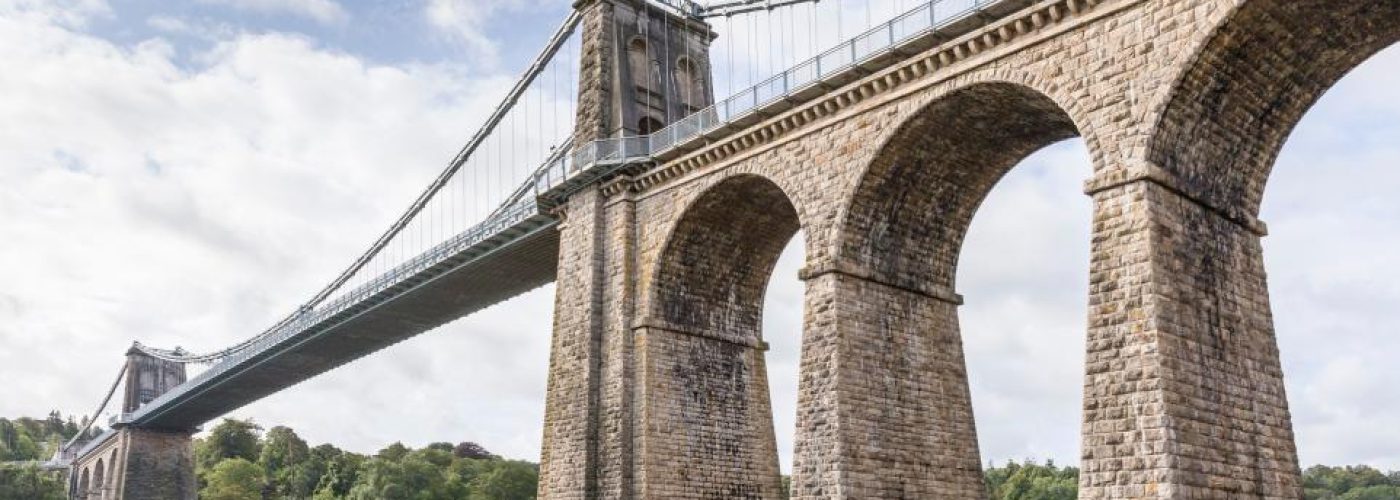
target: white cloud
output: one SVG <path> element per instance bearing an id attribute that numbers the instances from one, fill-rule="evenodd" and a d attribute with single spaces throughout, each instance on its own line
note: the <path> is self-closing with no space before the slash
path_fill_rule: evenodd
<path id="1" fill-rule="evenodd" d="M 131 340 L 203 350 L 231 344 L 268 325 L 332 276 L 383 229 L 453 154 L 512 79 L 469 77 L 451 66 L 374 66 L 347 55 L 324 51 L 305 38 L 276 34 L 229 37 L 198 57 L 200 69 L 186 69 L 172 61 L 173 46 L 159 39 L 124 48 L 68 29 L 52 16 L 0 16 L 0 57 L 9 67 L 0 77 L 0 214 L 0 337 L 0 379 L 27 381 L 0 388 L 0 415 L 36 415 L 56 407 L 68 412 L 89 412 Z M 521 417 L 542 411 L 547 325 L 534 332 L 490 312 L 395 347 L 393 352 L 285 392 L 239 412 L 270 424 L 290 423 L 314 437 L 370 452 L 390 440 L 479 440 L 501 453 L 530 459 L 538 453 L 538 418 Z M 535 307 L 530 317 L 548 317 L 548 292 L 512 303 L 513 311 Z M 410 428 L 368 425 L 342 417 L 345 407 L 373 421 L 432 422 Z M 363 401 L 384 402 L 379 410 Z"/>
<path id="2" fill-rule="evenodd" d="M 86 26 L 89 21 L 95 17 L 107 16 L 111 15 L 111 9 L 105 0 L 10 0 L 6 2 L 0 2 L 0 17 L 8 17 L 26 19 L 33 21 L 48 22 L 64 26 L 79 28 Z"/>
<path id="3" fill-rule="evenodd" d="M 472 78 L 449 66 L 379 66 L 323 49 L 304 37 L 213 31 L 214 49 L 196 55 L 197 70 L 174 64 L 175 46 L 158 39 L 124 48 L 74 31 L 110 10 L 98 0 L 62 2 L 23 1 L 0 5 L 0 116 L 0 318 L 0 380 L 24 382 L 0 385 L 0 415 L 38 415 L 52 408 L 88 412 L 132 339 L 201 350 L 230 344 L 265 326 L 342 267 L 393 218 L 456 149 L 511 78 Z M 1400 342 L 1390 326 L 1400 322 L 1400 274 L 1392 250 L 1400 247 L 1397 157 L 1400 113 L 1390 81 L 1400 65 L 1400 51 L 1391 50 L 1354 73 L 1302 125 L 1280 162 L 1264 207 L 1273 235 L 1265 240 L 1275 314 L 1303 461 L 1400 467 L 1395 358 Z M 1069 142 L 1040 153 L 1001 182 L 973 224 L 958 279 L 967 299 L 961 315 L 983 458 L 1052 457 L 1069 464 L 1077 457 L 1082 369 L 1089 205 L 1078 186 L 1088 172 L 1081 143 Z M 431 441 L 472 439 L 510 457 L 535 458 L 539 451 L 553 291 L 549 286 L 384 351 L 237 411 L 268 425 L 290 425 L 310 439 L 370 452 L 396 439 L 418 446 Z M 789 461 L 802 296 L 795 272 L 801 261 L 790 252 L 779 265 L 766 316 L 777 427 Z M 488 51 L 495 45 L 480 32 L 485 20 L 516 3 L 432 0 L 423 13 L 432 24 Z M 151 18 L 147 23 L 166 32 L 212 31 L 175 18 Z"/>
<path id="4" fill-rule="evenodd" d="M 333 0 L 197 0 L 202 3 L 226 5 L 237 9 L 272 14 L 285 13 L 309 18 L 324 24 L 337 24 L 342 23 L 348 19 L 349 15 L 342 6 Z"/>
<path id="5" fill-rule="evenodd" d="M 429 24 L 470 49 L 484 56 L 489 60 L 494 59 L 498 51 L 497 42 L 488 37 L 485 31 L 486 24 L 496 16 L 512 9 L 518 9 L 527 4 L 519 0 L 428 0 L 424 5 L 423 15 Z"/>

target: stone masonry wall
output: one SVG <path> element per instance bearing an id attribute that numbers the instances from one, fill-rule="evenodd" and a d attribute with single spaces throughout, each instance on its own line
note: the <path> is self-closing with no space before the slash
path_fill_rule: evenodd
<path id="1" fill-rule="evenodd" d="M 165 432 L 127 428 L 121 430 L 122 463 L 125 472 L 121 473 L 120 498 L 124 500 L 195 500 L 197 493 L 197 487 L 191 434 L 182 432 Z"/>
<path id="2" fill-rule="evenodd" d="M 1085 185 L 1094 202 L 1085 374 L 1081 498 L 1298 498 L 1299 473 L 1262 266 L 1263 225 L 1254 218 L 1269 164 L 1291 127 L 1320 92 L 1366 56 L 1400 38 L 1395 3 L 1362 0 L 1279 2 L 1263 0 L 1044 0 L 846 84 L 694 148 L 667 155 L 656 167 L 607 181 L 567 206 L 547 428 L 542 498 L 763 498 L 765 438 L 744 441 L 771 431 L 759 340 L 753 291 L 769 271 L 731 257 L 736 250 L 766 255 L 766 226 L 795 218 L 806 243 L 804 330 L 793 485 L 795 498 L 981 498 L 980 463 L 957 321 L 956 262 L 963 234 L 987 191 L 1023 156 L 1055 140 L 1078 135 L 1088 147 L 1095 174 Z M 732 203 L 735 215 L 696 218 L 703 196 L 741 177 L 767 180 L 781 199 L 753 206 Z M 607 325 L 586 336 L 575 325 L 601 310 Z M 569 250 L 573 244 L 596 245 L 601 233 L 612 248 Z M 591 355 L 579 347 L 589 338 L 606 346 Z M 586 449 L 605 442 L 604 466 Z M 609 426 L 602 434 L 577 431 L 591 425 Z M 1322 18 L 1335 30 L 1306 29 Z M 742 268 L 751 280 L 724 278 Z M 613 215 L 597 217 L 599 203 Z"/>

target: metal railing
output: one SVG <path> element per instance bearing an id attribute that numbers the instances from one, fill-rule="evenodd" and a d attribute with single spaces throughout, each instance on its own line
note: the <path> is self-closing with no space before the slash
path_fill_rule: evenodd
<path id="1" fill-rule="evenodd" d="M 818 84 L 829 77 L 844 73 L 878 56 L 888 53 L 903 44 L 962 20 L 1001 0 L 932 0 L 841 43 L 772 77 L 673 123 L 650 135 L 602 139 L 580 147 L 573 158 L 575 168 L 583 169 L 593 164 L 629 158 L 651 157 L 743 118 Z"/>
<path id="2" fill-rule="evenodd" d="M 673 10 L 683 15 L 693 17 L 699 17 L 707 8 L 693 1 L 687 0 L 652 0 L 655 2 Z"/>
<path id="3" fill-rule="evenodd" d="M 552 155 L 517 192 L 532 193 L 536 196 L 519 195 L 515 197 L 485 221 L 437 245 L 394 268 L 316 308 L 304 308 L 293 318 L 245 348 L 233 353 L 183 384 L 152 400 L 135 411 L 112 417 L 112 422 L 126 424 L 134 422 L 179 397 L 189 390 L 217 377 L 318 324 L 353 307 L 364 304 L 376 295 L 514 226 L 539 213 L 535 197 L 565 181 L 581 171 L 570 168 L 570 156 L 561 149 L 559 153 Z"/>
<path id="4" fill-rule="evenodd" d="M 132 423 L 198 387 L 333 316 L 365 303 L 378 294 L 431 267 L 539 213 L 536 196 L 547 192 L 599 164 L 616 164 L 646 159 L 750 115 L 833 76 L 850 70 L 909 41 L 965 18 L 986 6 L 1003 0 L 933 0 L 900 15 L 758 84 L 684 118 L 650 135 L 599 140 L 581 145 L 569 155 L 564 147 L 549 157 L 503 205 L 484 221 L 317 307 L 304 307 L 250 344 L 231 353 L 205 371 L 133 412 L 119 415 L 117 423 Z M 686 0 L 660 0 L 669 5 L 694 6 Z"/>

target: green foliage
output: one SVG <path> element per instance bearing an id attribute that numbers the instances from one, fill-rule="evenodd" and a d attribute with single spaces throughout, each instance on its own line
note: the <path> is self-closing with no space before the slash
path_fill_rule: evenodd
<path id="1" fill-rule="evenodd" d="M 280 498 L 309 498 L 314 492 L 325 469 L 324 463 L 314 459 L 306 442 L 288 427 L 278 426 L 269 430 L 264 436 L 259 457 L 259 461 L 269 481 L 268 490 L 271 495 Z"/>
<path id="2" fill-rule="evenodd" d="M 399 442 L 395 442 L 385 448 L 380 450 L 376 455 L 376 458 L 397 462 L 406 456 L 410 450 L 406 446 Z"/>
<path id="3" fill-rule="evenodd" d="M 13 467 L 0 464 L 0 499 L 57 500 L 66 500 L 65 487 L 62 473 L 45 471 L 34 466 Z"/>
<path id="4" fill-rule="evenodd" d="M 239 458 L 249 462 L 257 462 L 260 457 L 260 435 L 261 427 L 249 420 L 239 420 L 226 418 L 208 432 L 208 436 L 195 442 L 196 463 L 199 468 L 212 469 L 218 464 L 226 459 Z"/>
<path id="5" fill-rule="evenodd" d="M 1304 473 L 1303 481 L 1305 489 L 1305 498 L 1309 500 L 1400 500 L 1400 472 L 1393 472 L 1388 475 L 1368 466 L 1327 467 L 1318 465 L 1307 469 Z"/>
<path id="6" fill-rule="evenodd" d="M 201 489 L 200 498 L 207 500 L 261 500 L 263 496 L 265 476 L 262 468 L 255 464 L 243 458 L 228 458 L 219 462 L 206 476 L 207 485 Z"/>
<path id="7" fill-rule="evenodd" d="M 1030 461 L 1020 464 L 1013 461 L 1001 468 L 990 466 L 983 473 L 991 498 L 997 500 L 1072 500 L 1077 498 L 1079 470 L 1074 467 L 1057 467 L 1052 460 L 1043 465 Z"/>
<path id="8" fill-rule="evenodd" d="M 535 498 L 538 485 L 538 470 L 536 465 L 528 462 L 497 460 L 482 460 L 478 462 L 489 464 L 488 470 L 481 472 L 468 483 L 469 496 L 470 500 L 518 500 Z"/>
<path id="9" fill-rule="evenodd" d="M 44 419 L 22 418 L 11 420 L 0 418 L 0 461 L 32 461 L 48 459 L 61 444 L 76 435 L 81 427 L 71 416 L 66 419 L 58 412 L 54 410 Z M 101 433 L 100 429 L 94 428 L 88 432 L 87 438 L 94 437 Z"/>
<path id="10" fill-rule="evenodd" d="M 462 442 L 455 446 L 452 450 L 455 456 L 459 458 L 482 459 L 497 458 L 483 447 L 473 442 Z"/>
<path id="11" fill-rule="evenodd" d="M 290 428 L 277 426 L 258 436 L 259 427 L 251 422 L 225 419 L 196 443 L 197 476 L 201 478 L 201 498 L 302 500 L 313 499 L 435 500 L 439 499 L 498 500 L 529 500 L 536 496 L 538 469 L 533 463 L 500 460 L 476 444 L 434 443 L 416 450 L 399 443 L 390 444 L 372 457 L 346 452 L 326 443 L 312 448 Z M 462 458 L 458 452 L 484 458 Z"/>

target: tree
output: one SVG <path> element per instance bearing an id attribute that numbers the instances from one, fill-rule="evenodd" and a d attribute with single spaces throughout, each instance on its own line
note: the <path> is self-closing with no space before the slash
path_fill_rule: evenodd
<path id="1" fill-rule="evenodd" d="M 281 469 L 304 462 L 310 458 L 310 452 L 307 443 L 303 440 L 290 428 L 283 426 L 275 426 L 264 435 L 259 460 L 265 470 L 270 471 Z"/>
<path id="2" fill-rule="evenodd" d="M 1309 500 L 1400 500 L 1400 475 L 1393 473 L 1387 475 L 1369 466 L 1353 466 L 1339 467 L 1315 466 L 1304 471 L 1303 482 L 1305 489 L 1305 498 Z"/>
<path id="3" fill-rule="evenodd" d="M 210 431 L 209 435 L 198 443 L 195 450 L 197 466 L 206 469 L 211 469 L 225 459 L 240 458 L 251 463 L 259 459 L 260 449 L 258 432 L 262 428 L 249 420 L 239 420 L 226 418 Z"/>
<path id="4" fill-rule="evenodd" d="M 328 498 L 344 498 L 349 494 L 356 483 L 361 469 L 366 460 L 362 455 L 341 452 L 330 445 L 322 445 L 313 450 L 313 455 L 325 456 L 326 470 L 321 479 L 316 490 L 315 498 L 319 499 Z"/>
<path id="5" fill-rule="evenodd" d="M 401 443 L 396 441 L 385 448 L 380 450 L 375 457 L 391 461 L 399 461 L 408 454 L 411 450 Z"/>
<path id="6" fill-rule="evenodd" d="M 1077 498 L 1078 469 L 1071 467 L 1059 468 L 1051 460 L 1044 465 L 1040 465 L 1032 461 L 1027 461 L 1023 464 L 1009 462 L 1005 468 L 988 467 L 984 475 L 992 499 L 1000 500 L 1072 500 Z"/>
<path id="7" fill-rule="evenodd" d="M 259 459 L 269 483 L 271 493 L 281 497 L 298 498 L 307 498 L 313 493 L 319 481 L 320 472 L 310 463 L 311 455 L 306 442 L 299 437 L 292 429 L 284 426 L 277 426 L 269 430 L 264 436 Z"/>
<path id="8" fill-rule="evenodd" d="M 381 457 L 371 459 L 364 464 L 357 480 L 348 497 L 353 500 L 407 500 L 449 498 L 460 498 L 464 495 L 453 493 L 446 474 L 442 470 L 418 456 L 405 455 L 396 461 Z"/>
<path id="9" fill-rule="evenodd" d="M 452 451 L 457 458 L 480 459 L 489 459 L 496 457 L 483 447 L 473 442 L 461 442 L 454 447 Z"/>
<path id="10" fill-rule="evenodd" d="M 60 478 L 60 474 L 50 473 L 33 466 L 19 467 L 12 467 L 0 465 L 0 498 L 7 499 L 48 500 L 62 500 L 66 498 L 64 485 Z"/>
<path id="11" fill-rule="evenodd" d="M 207 477 L 207 484 L 201 491 L 200 498 L 207 500 L 262 500 L 265 477 L 261 467 L 243 458 L 229 458 L 221 461 L 213 467 Z"/>
<path id="12" fill-rule="evenodd" d="M 534 499 L 538 486 L 538 471 L 535 465 L 528 462 L 492 460 L 493 468 L 473 479 L 470 486 L 470 500 L 523 500 Z"/>

